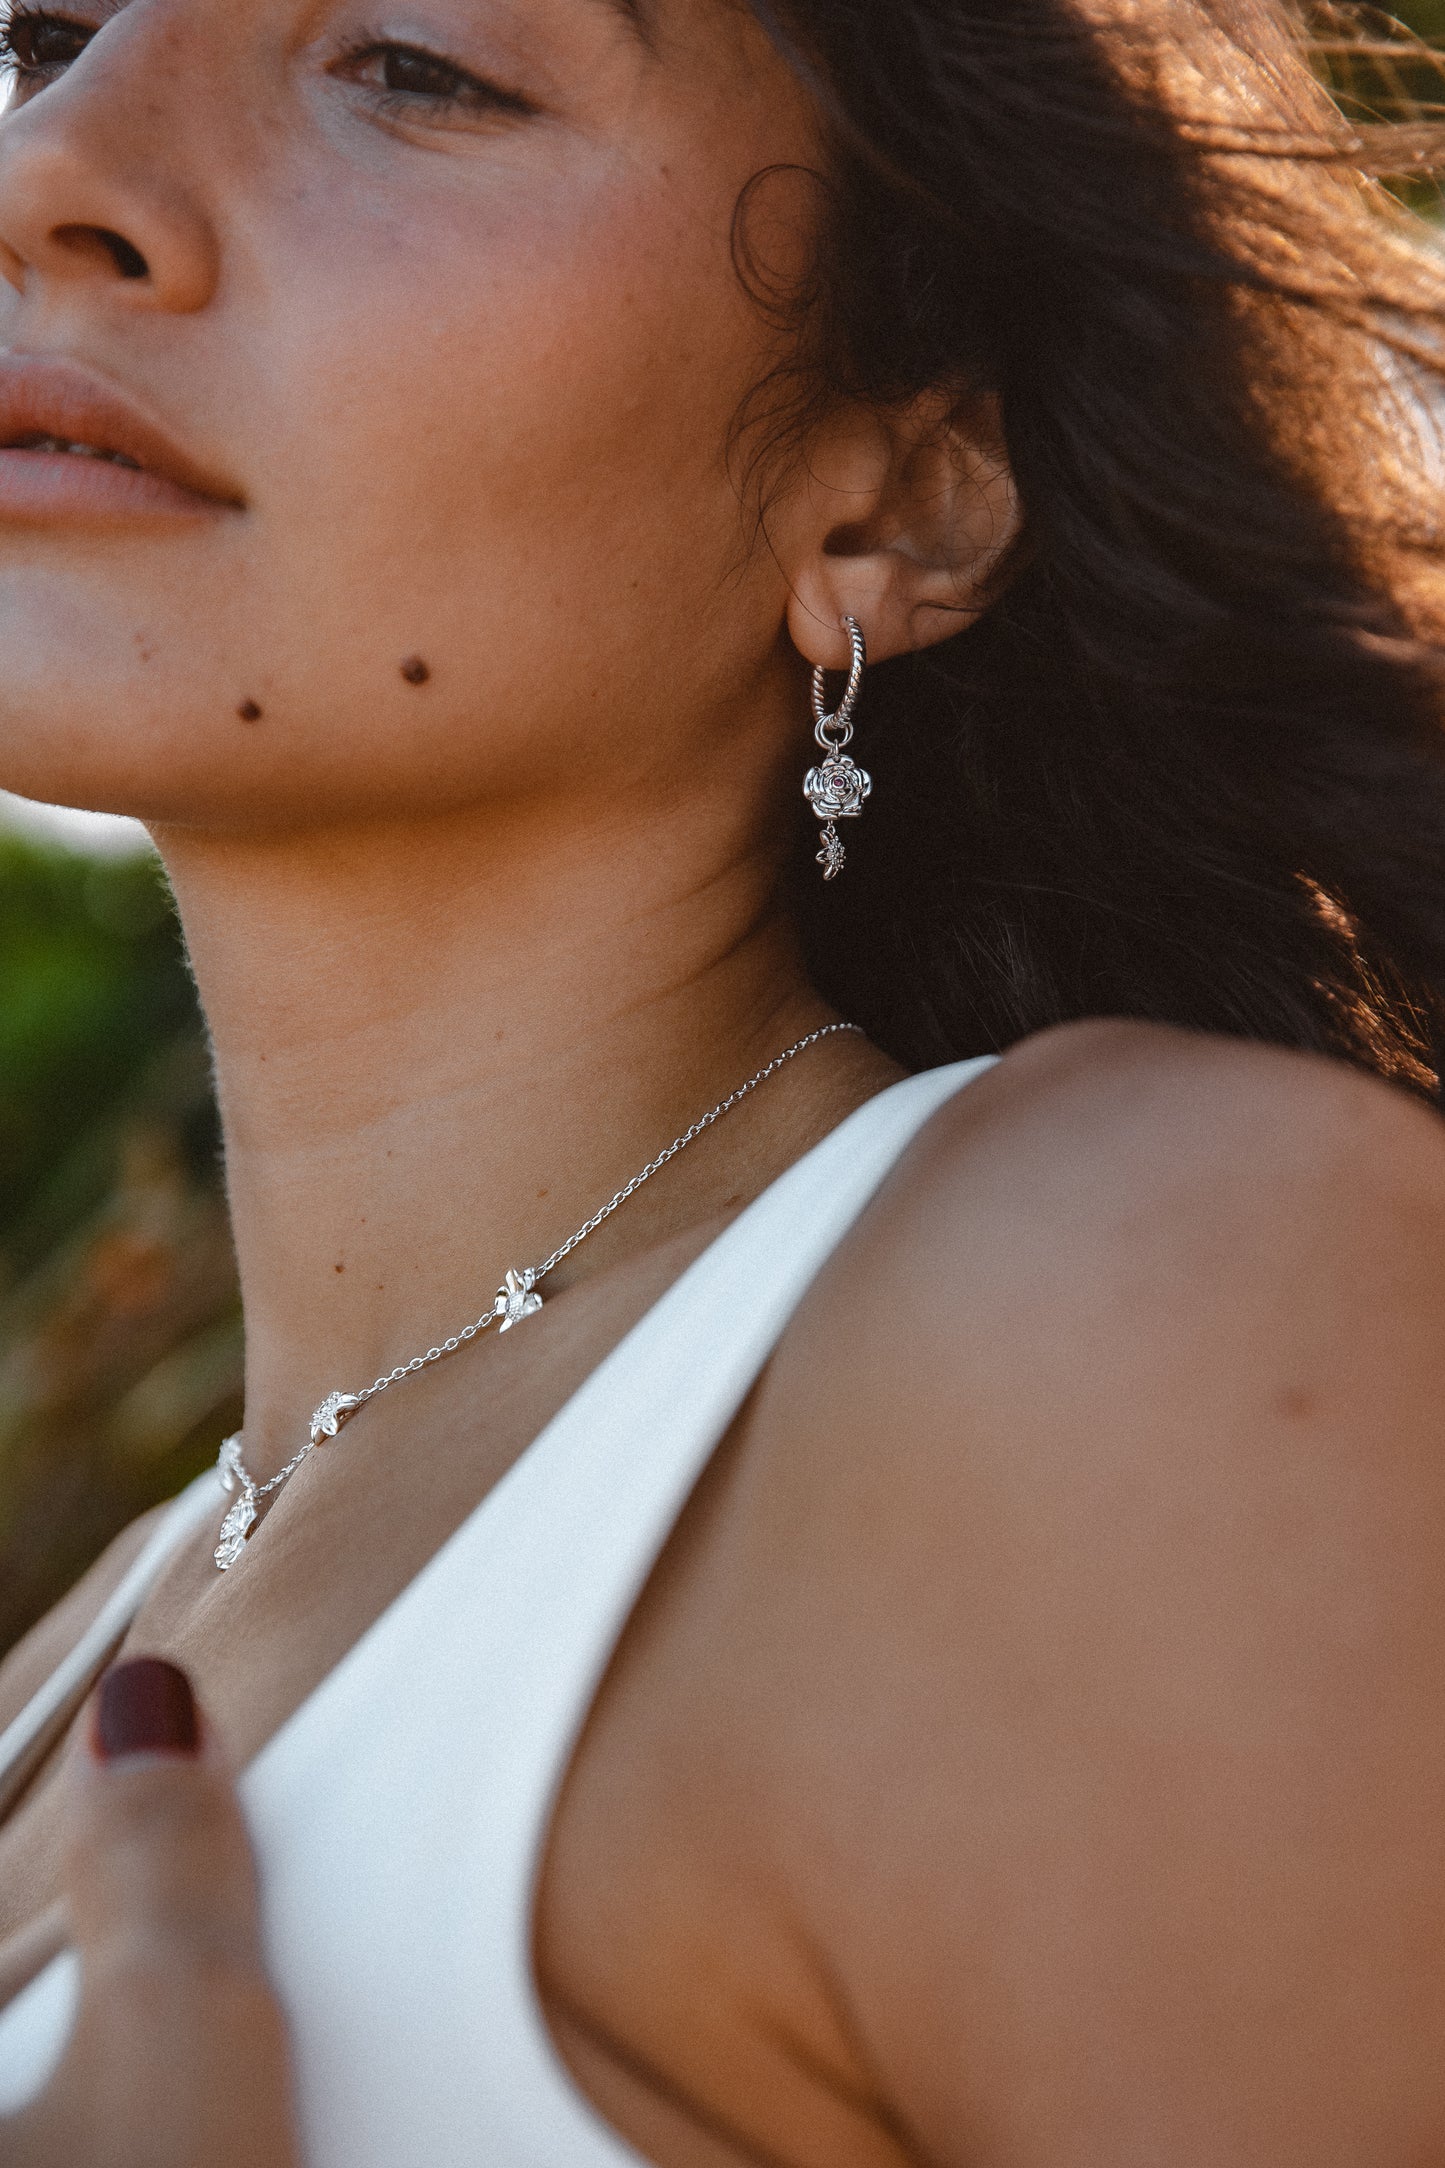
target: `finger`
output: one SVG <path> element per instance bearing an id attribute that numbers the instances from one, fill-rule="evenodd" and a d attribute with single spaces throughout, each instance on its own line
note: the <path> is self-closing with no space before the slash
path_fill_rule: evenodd
<path id="1" fill-rule="evenodd" d="M 105 1677 L 94 1709 L 91 1752 L 78 1757 L 71 1794 L 66 1901 L 82 1968 L 80 2007 L 69 2053 L 36 2114 L 52 2145 L 64 2142 L 71 2159 L 104 2168 L 291 2168 L 291 2087 L 284 2026 L 263 1972 L 255 1868 L 233 1785 L 213 1741 L 207 1738 L 184 1673 L 153 1658 L 120 1665 Z"/>
<path id="2" fill-rule="evenodd" d="M 236 1970 L 260 1970 L 258 1900 L 251 1852 L 234 1789 L 213 1740 L 206 1737 L 188 1680 L 176 1667 L 155 1658 L 118 1665 L 104 1679 L 93 1710 L 90 1754 L 78 1757 L 70 1797 L 67 1889 L 76 1941 L 91 1974 L 159 1959 L 171 1970 L 225 1965 Z"/>

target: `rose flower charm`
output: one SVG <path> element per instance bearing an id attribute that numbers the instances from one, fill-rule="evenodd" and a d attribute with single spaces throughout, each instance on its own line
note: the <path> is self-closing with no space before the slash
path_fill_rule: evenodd
<path id="1" fill-rule="evenodd" d="M 846 754 L 832 753 L 808 773 L 804 786 L 804 793 L 816 816 L 824 825 L 818 862 L 823 866 L 825 879 L 832 880 L 840 874 L 846 862 L 846 852 L 834 826 L 839 819 L 859 817 L 872 790 L 871 777 Z"/>

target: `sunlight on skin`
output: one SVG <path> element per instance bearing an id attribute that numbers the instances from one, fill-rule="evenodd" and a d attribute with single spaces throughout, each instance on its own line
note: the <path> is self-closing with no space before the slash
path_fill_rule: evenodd
<path id="1" fill-rule="evenodd" d="M 764 539 L 738 494 L 735 421 L 789 350 L 736 275 L 735 210 L 755 174 L 777 176 L 779 277 L 807 269 L 811 238 L 790 177 L 819 156 L 816 115 L 754 17 L 732 0 L 656 0 L 645 34 L 610 0 L 156 0 L 65 0 L 0 152 L 0 783 L 146 820 L 171 873 L 212 1035 L 247 1324 L 247 1467 L 280 1469 L 325 1394 L 359 1386 L 477 1315 L 508 1265 L 546 1254 L 686 1123 L 833 1011 L 806 975 L 786 886 L 812 740 L 807 665 L 844 666 L 855 616 L 877 663 L 946 637 L 980 600 L 1013 512 L 992 419 L 841 403 L 773 482 Z M 990 2163 L 1385 2163 L 1440 2158 L 1445 1644 L 1440 1615 L 1445 1180 L 1434 1117 L 1337 1068 L 1136 1025 L 1054 1033 L 1011 1055 L 939 1123 L 786 1335 L 609 1673 L 569 1779 L 539 1895 L 537 1980 L 588 2097 L 662 2168 Z M 413 1379 L 297 1473 L 218 1603 L 212 1529 L 153 1592 L 134 1632 L 188 1668 L 238 1764 L 274 1735 L 718 1228 L 898 1073 L 877 1050 L 837 1038 L 687 1152 L 595 1236 L 534 1326 Z M 0 1833 L 0 1937 L 31 1928 L 62 1885 L 44 1785 Z M 883 796 L 892 748 L 883 724 L 860 743 Z M 1434 1969 L 1412 1983 L 1398 1949 L 1405 1919 Z M 1280 2055 L 1281 2010 L 1305 2051 Z"/>

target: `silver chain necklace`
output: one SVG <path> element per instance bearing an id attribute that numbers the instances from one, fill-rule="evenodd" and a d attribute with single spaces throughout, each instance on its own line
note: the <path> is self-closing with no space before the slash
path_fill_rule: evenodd
<path id="1" fill-rule="evenodd" d="M 225 1516 L 214 1558 L 220 1571 L 229 1570 L 241 1556 L 258 1519 L 260 1502 L 281 1488 L 319 1446 L 336 1437 L 344 1425 L 376 1396 L 449 1356 L 496 1325 L 502 1334 L 543 1309 L 543 1298 L 537 1287 L 651 1178 L 777 1072 L 818 1043 L 838 1034 L 862 1034 L 858 1024 L 838 1023 L 816 1030 L 789 1047 L 691 1126 L 634 1177 L 538 1267 L 508 1271 L 492 1308 L 476 1321 L 431 1349 L 381 1376 L 358 1393 L 331 1392 L 312 1415 L 307 1442 L 269 1482 L 257 1484 L 246 1469 L 242 1455 L 243 1432 L 230 1438 L 222 1445 L 218 1464 L 224 1491 L 238 1495 Z"/>

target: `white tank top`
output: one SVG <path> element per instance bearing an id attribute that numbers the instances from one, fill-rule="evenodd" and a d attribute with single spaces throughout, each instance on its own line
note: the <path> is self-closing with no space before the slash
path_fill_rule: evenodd
<path id="1" fill-rule="evenodd" d="M 911 1078 L 866 1104 L 766 1191 L 703 1254 L 596 1371 L 456 1533 L 257 1756 L 240 1784 L 262 1871 L 268 1960 L 291 2023 L 307 2168 L 640 2168 L 639 2159 L 579 2094 L 550 2040 L 532 1973 L 532 1911 L 540 1860 L 556 1796 L 614 1647 L 683 1507 L 812 1282 L 913 1138 L 943 1103 L 992 1064 L 985 1059 Z M 90 1636 L 0 1741 L 0 1783 L 35 1750 L 114 1646 L 172 1548 L 224 1502 L 211 1474 L 181 1496 Z M 67 1953 L 0 2014 L 0 2113 L 22 2106 L 42 2088 L 62 2052 L 73 2019 L 79 1966 Z"/>

